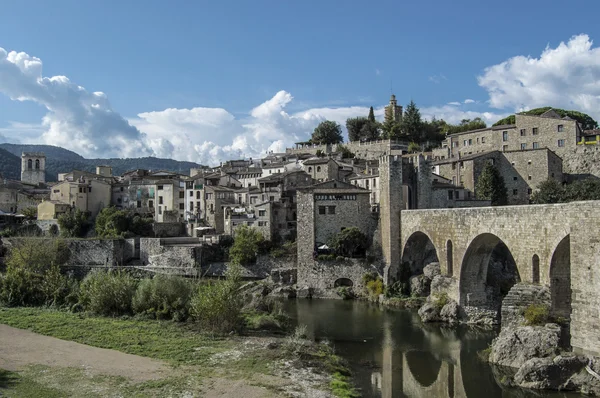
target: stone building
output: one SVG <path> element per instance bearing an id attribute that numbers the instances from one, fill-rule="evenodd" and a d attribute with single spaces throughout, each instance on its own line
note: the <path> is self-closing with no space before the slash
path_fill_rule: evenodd
<path id="1" fill-rule="evenodd" d="M 337 179 L 339 179 L 339 167 L 338 163 L 334 160 L 328 157 L 324 158 L 316 158 L 305 160 L 302 165 L 303 170 L 311 177 L 318 182 L 322 182 Z"/>
<path id="2" fill-rule="evenodd" d="M 38 205 L 37 220 L 58 220 L 59 216 L 70 212 L 71 206 L 65 203 L 57 201 L 47 200 L 49 201 L 44 201 Z"/>
<path id="3" fill-rule="evenodd" d="M 512 205 L 529 203 L 531 194 L 536 190 L 541 183 L 549 178 L 553 178 L 561 182 L 563 181 L 562 160 L 557 154 L 546 148 L 541 149 L 506 151 L 493 151 L 470 155 L 464 157 L 439 160 L 433 163 L 433 171 L 440 176 L 452 181 L 452 184 L 467 190 L 468 199 L 477 197 L 476 187 L 479 176 L 489 162 L 496 167 L 503 178 L 507 187 L 508 204 Z"/>
<path id="4" fill-rule="evenodd" d="M 110 184 L 104 181 L 95 179 L 86 179 L 84 176 L 74 180 L 65 180 L 56 184 L 51 188 L 50 199 L 57 202 L 65 203 L 84 212 L 89 213 L 92 218 L 95 218 L 100 211 L 105 207 L 109 206 L 111 202 L 111 193 L 112 189 Z"/>
<path id="5" fill-rule="evenodd" d="M 41 152 L 23 152 L 21 158 L 21 182 L 37 185 L 46 182 L 45 171 L 46 155 Z"/>

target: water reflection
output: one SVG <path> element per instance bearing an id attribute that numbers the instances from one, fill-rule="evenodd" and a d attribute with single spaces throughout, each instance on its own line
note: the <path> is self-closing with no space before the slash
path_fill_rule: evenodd
<path id="1" fill-rule="evenodd" d="M 487 397 L 519 397 L 550 396 L 554 398 L 572 396 L 565 394 L 539 394 L 524 390 L 502 388 L 497 382 L 490 366 L 477 358 L 477 352 L 488 347 L 496 331 L 463 327 L 451 328 L 438 325 L 422 325 L 417 314 L 408 311 L 384 310 L 377 306 L 362 302 L 331 300 L 299 300 L 286 302 L 286 308 L 297 323 L 306 325 L 310 337 L 318 340 L 327 339 L 334 343 L 337 352 L 350 362 L 355 373 L 355 380 L 364 397 Z"/>

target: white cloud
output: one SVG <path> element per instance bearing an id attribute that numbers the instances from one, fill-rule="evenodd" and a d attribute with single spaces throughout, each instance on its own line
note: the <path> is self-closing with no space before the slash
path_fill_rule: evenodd
<path id="1" fill-rule="evenodd" d="M 430 120 L 434 117 L 437 119 L 442 119 L 451 124 L 457 124 L 464 119 L 473 119 L 478 117 L 485 121 L 489 127 L 491 125 L 500 119 L 509 115 L 510 113 L 479 112 L 471 111 L 465 111 L 452 105 L 446 105 L 442 106 L 437 106 L 421 108 L 421 114 L 424 119 Z"/>
<path id="2" fill-rule="evenodd" d="M 555 49 L 547 46 L 538 58 L 527 56 L 515 56 L 499 64 L 485 68 L 483 75 L 478 77 L 479 85 L 488 91 L 490 106 L 501 109 L 510 108 L 516 111 L 543 106 L 550 106 L 580 110 L 589 114 L 597 119 L 600 117 L 600 47 L 593 48 L 593 43 L 587 34 L 573 36 L 567 43 L 561 42 Z"/>
<path id="3" fill-rule="evenodd" d="M 462 104 L 459 102 L 450 102 L 446 105 L 456 106 L 460 106 Z"/>
<path id="4" fill-rule="evenodd" d="M 112 109 L 106 95 L 100 92 L 89 92 L 84 88 L 73 83 L 65 76 L 42 77 L 42 61 L 23 52 L 7 51 L 0 47 L 0 91 L 14 100 L 35 102 L 45 107 L 49 111 L 42 119 L 44 131 L 41 138 L 45 143 L 62 146 L 76 151 L 87 156 L 142 156 L 152 154 L 151 150 L 143 144 L 143 135 Z"/>
<path id="5" fill-rule="evenodd" d="M 446 76 L 445 76 L 441 74 L 439 75 L 428 76 L 430 77 L 428 78 L 430 82 L 437 84 L 441 83 L 443 81 L 447 80 Z"/>
<path id="6" fill-rule="evenodd" d="M 475 100 L 471 99 L 465 99 L 464 102 L 464 104 L 471 104 L 476 102 Z"/>

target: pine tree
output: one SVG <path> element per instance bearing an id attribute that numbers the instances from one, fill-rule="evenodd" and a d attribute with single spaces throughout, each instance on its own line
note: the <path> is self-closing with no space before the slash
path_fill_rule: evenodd
<path id="1" fill-rule="evenodd" d="M 372 106 L 371 106 L 369 111 L 368 118 L 369 121 L 374 123 L 376 122 L 374 114 L 374 110 Z"/>
<path id="2" fill-rule="evenodd" d="M 422 133 L 423 127 L 423 121 L 422 123 L 420 112 L 415 103 L 411 100 L 404 113 L 402 120 L 402 130 L 404 134 L 408 136 L 410 140 L 419 143 L 423 141 Z"/>
<path id="3" fill-rule="evenodd" d="M 497 169 L 490 163 L 488 163 L 480 174 L 475 187 L 476 197 L 481 200 L 490 200 L 492 206 L 507 205 L 507 191 L 504 180 Z"/>

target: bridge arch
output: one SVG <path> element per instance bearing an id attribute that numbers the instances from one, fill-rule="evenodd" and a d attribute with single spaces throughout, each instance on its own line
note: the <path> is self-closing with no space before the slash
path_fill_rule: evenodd
<path id="1" fill-rule="evenodd" d="M 431 238 L 425 233 L 421 231 L 416 231 L 407 239 L 402 252 L 402 257 L 401 264 L 405 274 L 400 279 L 402 280 L 413 275 L 418 275 L 423 273 L 423 268 L 428 264 L 432 262 L 438 262 L 439 260 L 436 248 Z"/>
<path id="2" fill-rule="evenodd" d="M 354 286 L 354 282 L 351 279 L 347 278 L 339 278 L 334 281 L 334 287 L 343 287 L 341 286 L 348 287 L 352 287 Z"/>
<path id="3" fill-rule="evenodd" d="M 462 306 L 482 307 L 499 311 L 503 299 L 514 284 L 520 281 L 519 273 L 513 256 L 509 249 L 502 239 L 492 233 L 484 233 L 477 236 L 470 242 L 462 260 L 459 284 L 459 301 Z"/>
<path id="4" fill-rule="evenodd" d="M 425 351 L 412 350 L 406 352 L 405 355 L 407 365 L 412 376 L 418 383 L 422 387 L 428 387 L 433 385 L 438 379 L 439 374 L 442 367 L 442 362 L 429 352 Z"/>
<path id="5" fill-rule="evenodd" d="M 549 274 L 551 298 L 551 311 L 553 315 L 568 319 L 570 319 L 571 311 L 571 275 L 570 252 L 570 234 L 561 240 L 554 250 L 550 263 Z"/>

